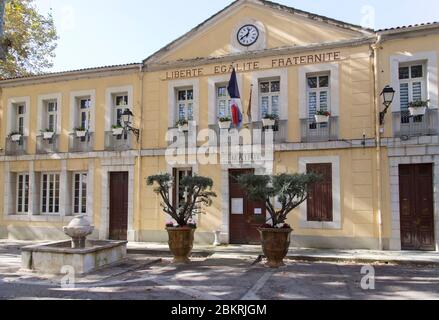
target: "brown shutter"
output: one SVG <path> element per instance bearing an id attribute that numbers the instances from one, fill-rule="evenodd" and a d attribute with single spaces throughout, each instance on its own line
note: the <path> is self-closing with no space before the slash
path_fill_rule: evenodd
<path id="1" fill-rule="evenodd" d="M 174 207 L 175 208 L 177 203 L 178 191 L 178 186 L 176 185 L 177 179 L 178 170 L 175 168 L 173 168 L 173 188 L 172 193 L 173 197 L 172 200 L 172 204 Z"/>
<path id="2" fill-rule="evenodd" d="M 307 215 L 308 221 L 315 222 L 333 222 L 333 210 L 332 177 L 332 164 L 307 164 L 307 173 L 315 173 L 321 175 L 323 180 L 317 183 L 311 188 L 309 198 L 307 202 L 307 208 L 308 210 Z"/>

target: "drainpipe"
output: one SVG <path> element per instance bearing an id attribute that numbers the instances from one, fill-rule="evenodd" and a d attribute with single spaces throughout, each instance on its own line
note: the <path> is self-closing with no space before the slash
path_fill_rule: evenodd
<path id="1" fill-rule="evenodd" d="M 376 161 L 377 183 L 377 220 L 378 226 L 379 248 L 380 252 L 384 249 L 383 242 L 383 224 L 382 201 L 382 166 L 381 159 L 382 161 L 381 152 L 381 128 L 379 120 L 380 109 L 379 86 L 378 54 L 381 47 L 382 40 L 381 35 L 378 35 L 375 43 L 370 46 L 373 51 L 373 71 L 374 93 L 375 126 L 376 144 Z"/>
<path id="2" fill-rule="evenodd" d="M 139 73 L 140 95 L 140 122 L 139 131 L 140 129 L 138 148 L 138 162 L 137 185 L 136 200 L 137 204 L 138 216 L 139 218 L 141 214 L 140 209 L 141 208 L 140 204 L 141 196 L 140 198 L 142 187 L 142 149 L 143 141 L 144 119 L 144 69 L 142 64 L 139 68 Z M 136 236 L 135 242 L 139 240 Z M 138 218 L 138 223 L 141 220 Z"/>

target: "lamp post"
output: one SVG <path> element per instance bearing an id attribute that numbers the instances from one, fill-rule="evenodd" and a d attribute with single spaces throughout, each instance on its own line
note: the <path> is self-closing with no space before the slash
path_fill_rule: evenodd
<path id="1" fill-rule="evenodd" d="M 385 107 L 385 108 L 380 114 L 380 125 L 383 126 L 385 121 L 384 120 L 389 108 L 393 102 L 395 94 L 395 90 L 391 87 L 390 86 L 386 86 L 383 90 L 381 94 L 382 100 L 383 98 L 383 104 Z"/>
<path id="2" fill-rule="evenodd" d="M 126 131 L 130 131 L 136 136 L 137 140 L 138 142 L 139 140 L 140 134 L 140 130 L 133 127 L 132 124 L 133 121 L 131 120 L 134 118 L 134 114 L 132 113 L 130 109 L 125 109 L 124 113 L 122 115 L 122 121 L 124 125 L 124 130 Z"/>

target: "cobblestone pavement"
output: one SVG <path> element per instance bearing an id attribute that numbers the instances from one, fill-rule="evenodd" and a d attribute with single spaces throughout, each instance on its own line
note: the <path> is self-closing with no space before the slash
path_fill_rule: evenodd
<path id="1" fill-rule="evenodd" d="M 202 299 L 219 300 L 232 300 L 315 299 L 439 299 L 439 268 L 431 266 L 415 266 L 373 265 L 376 276 L 375 281 L 375 290 L 363 290 L 361 286 L 363 266 L 358 264 L 306 262 L 287 262 L 287 266 L 278 270 L 270 270 L 260 263 L 253 266 L 256 256 L 240 256 L 224 254 L 215 254 L 206 258 L 196 258 L 188 265 L 172 265 L 170 258 L 160 258 L 142 255 L 129 255 L 127 260 L 118 265 L 100 271 L 82 278 L 75 279 L 75 288 L 61 288 L 61 278 L 19 273 L 20 263 L 19 246 L 0 246 L 0 299 L 145 299 L 198 300 Z"/>

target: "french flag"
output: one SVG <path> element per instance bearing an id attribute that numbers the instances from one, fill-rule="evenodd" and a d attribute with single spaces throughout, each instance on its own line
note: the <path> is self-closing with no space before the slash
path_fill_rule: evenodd
<path id="1" fill-rule="evenodd" d="M 243 115 L 239 106 L 240 96 L 236 72 L 234 68 L 228 86 L 228 92 L 231 99 L 231 109 L 232 121 L 233 125 L 237 128 L 241 128 L 241 127 L 243 123 Z"/>

